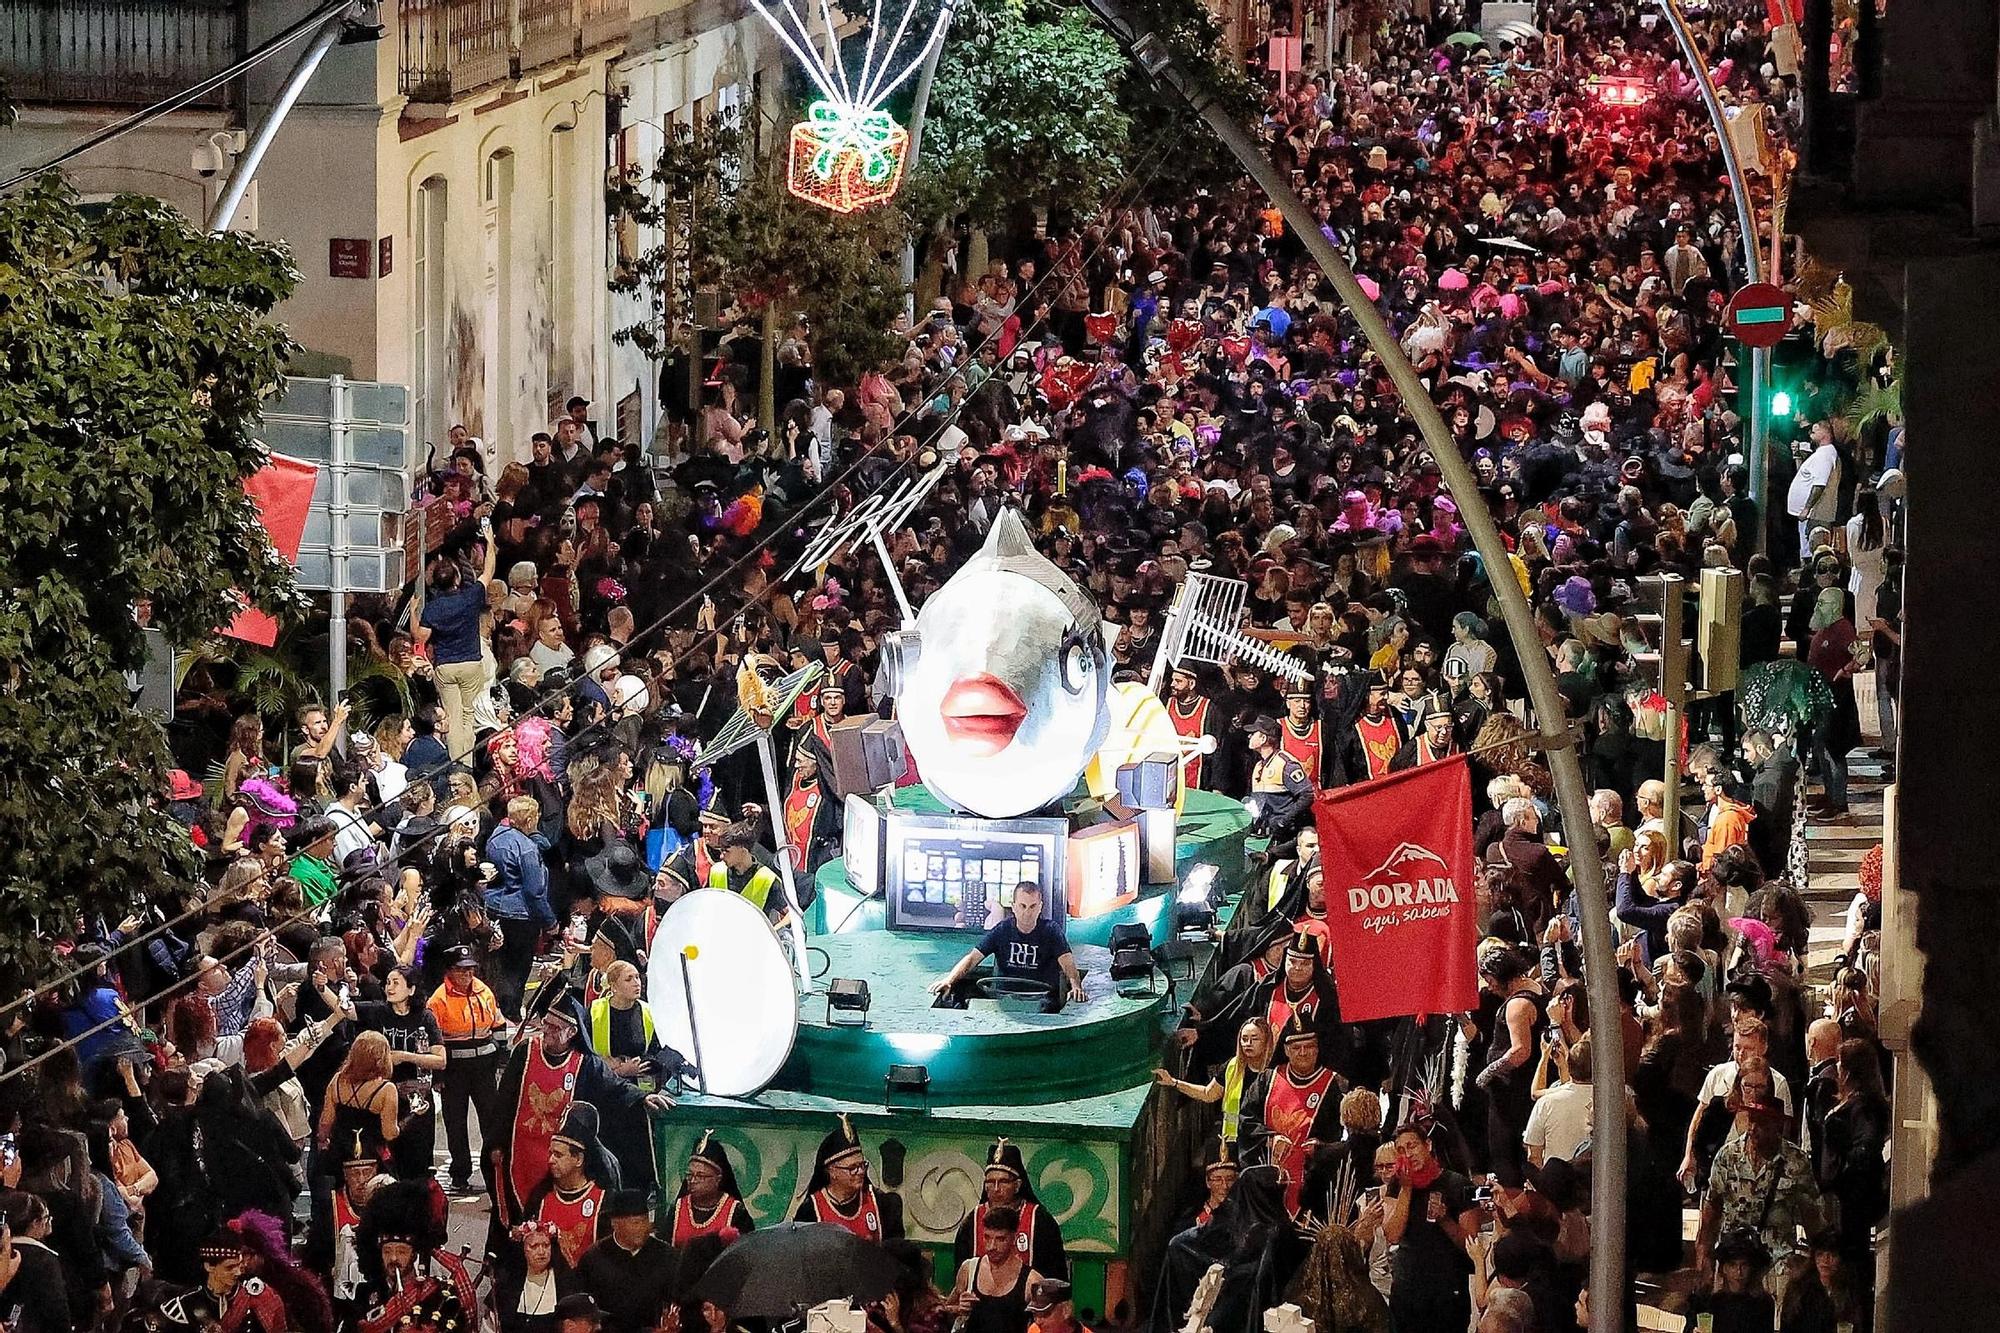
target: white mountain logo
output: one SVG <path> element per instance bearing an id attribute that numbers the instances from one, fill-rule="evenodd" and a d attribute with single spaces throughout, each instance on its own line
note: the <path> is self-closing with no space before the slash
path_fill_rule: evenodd
<path id="1" fill-rule="evenodd" d="M 1421 845 L 1405 842 L 1398 845 L 1383 864 L 1367 875 L 1364 882 L 1347 890 L 1350 911 L 1354 913 L 1391 908 L 1453 903 L 1461 901 L 1448 864 L 1441 856 Z"/>

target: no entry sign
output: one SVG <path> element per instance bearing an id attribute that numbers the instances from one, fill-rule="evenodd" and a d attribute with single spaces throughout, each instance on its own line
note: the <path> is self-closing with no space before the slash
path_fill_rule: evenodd
<path id="1" fill-rule="evenodd" d="M 1755 348 L 1771 348 L 1781 341 L 1792 328 L 1792 297 L 1782 289 L 1769 283 L 1751 283 L 1738 290 L 1725 310 L 1724 321 L 1726 329 L 1743 344 Z"/>

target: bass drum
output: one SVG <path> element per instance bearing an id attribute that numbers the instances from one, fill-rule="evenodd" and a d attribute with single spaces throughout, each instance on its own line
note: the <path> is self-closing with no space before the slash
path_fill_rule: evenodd
<path id="1" fill-rule="evenodd" d="M 739 894 L 719 889 L 699 889 L 676 900 L 662 919 L 651 942 L 647 1000 L 660 1040 L 693 1062 L 701 1072 L 695 1084 L 707 1095 L 745 1098 L 761 1091 L 774 1079 L 790 1055 L 798 1027 L 796 975 L 766 915 Z"/>

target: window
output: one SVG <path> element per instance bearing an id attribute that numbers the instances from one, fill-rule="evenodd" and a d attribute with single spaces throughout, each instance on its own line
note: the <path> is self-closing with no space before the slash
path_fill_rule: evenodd
<path id="1" fill-rule="evenodd" d="M 433 444 L 444 439 L 448 431 L 443 349 L 448 331 L 446 268 L 443 256 L 448 215 L 448 186 L 442 175 L 426 179 L 415 192 L 410 220 L 412 333 L 410 365 L 412 377 L 412 425 L 421 439 Z"/>

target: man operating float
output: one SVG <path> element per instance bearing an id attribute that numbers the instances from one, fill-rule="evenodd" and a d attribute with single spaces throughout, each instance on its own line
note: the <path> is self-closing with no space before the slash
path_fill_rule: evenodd
<path id="1" fill-rule="evenodd" d="M 988 957 L 994 957 L 996 976 L 1038 982 L 1053 996 L 1066 993 L 1069 999 L 1081 1003 L 1088 999 L 1065 932 L 1057 922 L 1043 919 L 1045 892 L 1037 882 L 1023 879 L 1014 888 L 1010 915 L 988 930 L 979 943 L 962 957 L 953 968 L 931 984 L 930 990 L 941 995 L 953 989 Z"/>

